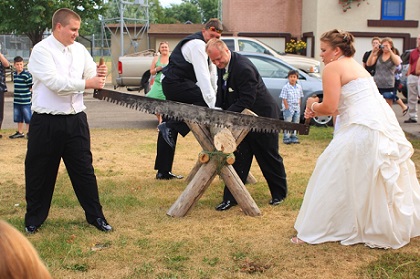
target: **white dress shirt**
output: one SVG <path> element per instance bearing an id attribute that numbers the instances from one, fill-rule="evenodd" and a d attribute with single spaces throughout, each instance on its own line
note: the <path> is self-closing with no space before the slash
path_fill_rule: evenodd
<path id="1" fill-rule="evenodd" d="M 195 39 L 189 41 L 182 46 L 181 50 L 185 60 L 193 65 L 194 70 L 197 80 L 197 85 L 201 90 L 203 98 L 209 108 L 215 108 L 217 85 L 217 74 L 216 67 L 212 62 L 208 63 L 208 56 L 205 50 L 206 44 L 203 40 Z"/>
<path id="2" fill-rule="evenodd" d="M 76 42 L 71 45 L 66 47 L 57 40 L 54 35 L 50 35 L 49 37 L 36 44 L 33 49 L 29 59 L 28 68 L 33 76 L 33 88 L 32 111 L 40 113 L 57 114 L 61 115 L 74 114 L 81 112 L 86 108 L 83 102 L 83 94 L 85 87 L 85 80 L 96 76 L 96 64 L 87 49 L 81 44 Z"/>

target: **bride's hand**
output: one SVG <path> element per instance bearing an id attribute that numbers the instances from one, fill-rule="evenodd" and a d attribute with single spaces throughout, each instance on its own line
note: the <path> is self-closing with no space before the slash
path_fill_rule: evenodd
<path id="1" fill-rule="evenodd" d="M 315 113 L 311 110 L 312 104 L 315 102 L 319 102 L 319 97 L 315 95 L 315 96 L 310 97 L 307 99 L 306 106 L 304 114 L 304 116 L 306 119 L 315 117 Z"/>
<path id="2" fill-rule="evenodd" d="M 304 113 L 304 117 L 305 119 L 309 119 L 315 117 L 315 113 L 310 110 L 310 107 L 307 106 L 305 109 Z"/>

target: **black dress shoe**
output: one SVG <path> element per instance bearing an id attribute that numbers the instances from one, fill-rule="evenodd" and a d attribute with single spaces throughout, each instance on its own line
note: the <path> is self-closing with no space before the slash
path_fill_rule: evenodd
<path id="1" fill-rule="evenodd" d="M 28 225 L 30 226 L 26 226 L 25 229 L 26 233 L 29 234 L 33 234 L 37 232 L 38 228 L 39 227 L 32 225 Z"/>
<path id="2" fill-rule="evenodd" d="M 417 123 L 417 120 L 410 118 L 406 120 L 405 119 L 404 123 Z"/>
<path id="3" fill-rule="evenodd" d="M 108 224 L 106 220 L 102 218 L 98 218 L 92 223 L 90 223 L 94 226 L 99 230 L 102 231 L 106 232 L 110 232 L 112 229 L 112 227 Z"/>
<path id="4" fill-rule="evenodd" d="M 172 136 L 172 132 L 173 132 L 171 128 L 167 127 L 166 122 L 163 122 L 157 126 L 158 129 L 162 135 L 162 136 L 165 141 L 171 148 L 175 148 L 175 142 Z"/>
<path id="5" fill-rule="evenodd" d="M 275 206 L 279 205 L 279 204 L 283 203 L 284 199 L 285 198 L 279 199 L 280 198 L 275 198 L 271 200 L 270 200 L 269 204 Z"/>
<path id="6" fill-rule="evenodd" d="M 173 174 L 170 172 L 162 172 L 158 171 L 156 175 L 156 179 L 163 180 L 177 179 L 181 179 L 184 177 L 181 175 L 177 175 Z"/>
<path id="7" fill-rule="evenodd" d="M 232 207 L 237 205 L 237 203 L 229 200 L 225 200 L 227 201 L 224 201 L 217 206 L 216 207 L 215 209 L 218 211 L 224 211 L 230 209 Z"/>

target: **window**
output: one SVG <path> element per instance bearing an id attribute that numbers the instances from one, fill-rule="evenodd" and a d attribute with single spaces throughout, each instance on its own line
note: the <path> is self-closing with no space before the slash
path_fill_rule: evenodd
<path id="1" fill-rule="evenodd" d="M 241 40 L 241 38 L 238 42 L 239 46 L 239 50 L 242 51 L 250 52 L 265 53 L 266 51 L 267 50 L 260 45 L 255 42 L 247 40 Z"/>
<path id="2" fill-rule="evenodd" d="M 223 39 L 223 40 L 229 49 L 231 51 L 235 51 L 234 40 L 228 39 Z"/>
<path id="3" fill-rule="evenodd" d="M 381 12 L 382 20 L 404 20 L 405 16 L 405 0 L 382 0 L 382 8 Z"/>
<path id="4" fill-rule="evenodd" d="M 292 69 L 290 68 L 270 59 L 264 58 L 263 57 L 247 56 L 256 67 L 258 71 L 263 78 L 278 78 L 287 80 L 287 78 L 288 72 Z"/>

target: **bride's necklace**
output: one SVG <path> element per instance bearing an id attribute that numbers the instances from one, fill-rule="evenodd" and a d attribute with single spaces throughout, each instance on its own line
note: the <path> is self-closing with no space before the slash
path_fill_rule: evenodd
<path id="1" fill-rule="evenodd" d="M 335 60 L 339 60 L 345 57 L 346 56 L 342 55 Z"/>

